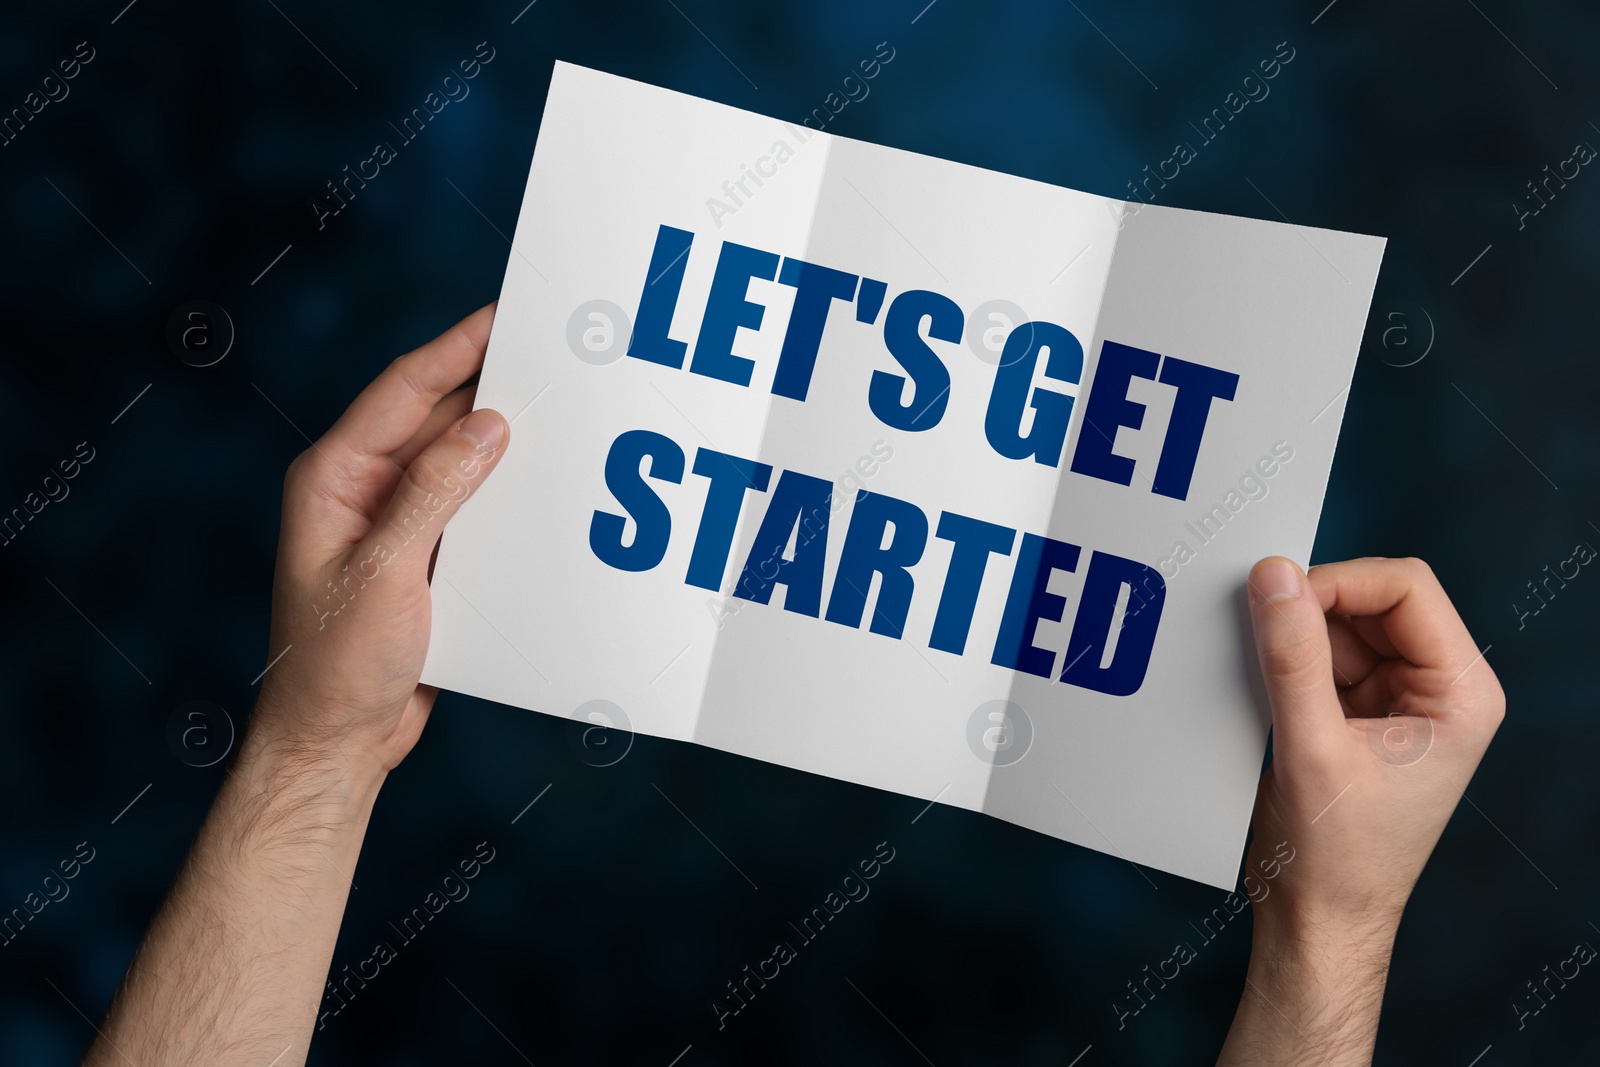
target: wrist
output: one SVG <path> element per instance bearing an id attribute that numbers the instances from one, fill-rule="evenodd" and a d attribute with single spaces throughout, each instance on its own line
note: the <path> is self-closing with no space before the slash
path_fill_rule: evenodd
<path id="1" fill-rule="evenodd" d="M 1299 900 L 1282 891 L 1254 905 L 1252 956 L 1281 967 L 1321 970 L 1354 967 L 1365 961 L 1380 961 L 1386 967 L 1404 910 L 1404 902 L 1381 905 L 1370 901 L 1360 906 L 1320 905 Z"/>
<path id="2" fill-rule="evenodd" d="M 1355 916 L 1316 913 L 1292 907 L 1258 908 L 1254 914 L 1250 971 L 1288 992 L 1319 987 L 1326 989 L 1375 989 L 1381 995 L 1399 923 L 1399 911 L 1370 912 Z"/>
<path id="3" fill-rule="evenodd" d="M 1309 932 L 1303 928 L 1290 930 L 1258 922 L 1254 931 L 1250 960 L 1250 974 L 1272 984 L 1288 997 L 1302 991 L 1375 990 L 1380 999 L 1394 945 L 1394 929 L 1386 925 L 1325 926 Z"/>
<path id="4" fill-rule="evenodd" d="M 349 885 L 384 774 L 336 754 L 299 744 L 278 729 L 276 721 L 253 718 L 220 793 L 192 849 L 183 879 L 209 879 L 207 891 L 190 893 L 191 907 L 213 909 L 207 921 L 223 926 L 235 920 L 228 900 L 274 893 L 295 902 Z"/>
<path id="5" fill-rule="evenodd" d="M 1255 1063 L 1259 1060 L 1241 1054 L 1248 1049 L 1297 1050 L 1293 1056 L 1276 1054 L 1261 1062 L 1351 1067 L 1370 1063 L 1397 925 L 1386 917 L 1364 917 L 1358 920 L 1310 916 L 1273 909 L 1256 914 L 1246 985 L 1229 1043 L 1221 1063 Z"/>
<path id="6" fill-rule="evenodd" d="M 261 798 L 265 807 L 287 813 L 294 810 L 314 811 L 317 823 L 333 828 L 345 825 L 364 825 L 387 774 L 387 768 L 348 738 L 310 737 L 305 730 L 297 730 L 280 715 L 262 715 L 260 704 L 244 737 L 234 771 L 244 792 Z"/>

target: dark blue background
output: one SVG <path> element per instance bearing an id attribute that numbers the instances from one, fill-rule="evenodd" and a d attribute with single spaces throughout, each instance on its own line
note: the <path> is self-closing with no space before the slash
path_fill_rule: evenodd
<path id="1" fill-rule="evenodd" d="M 317 433 L 386 362 L 497 295 L 545 91 L 557 57 L 798 122 L 883 40 L 897 55 L 831 131 L 1115 197 L 1286 41 L 1297 57 L 1156 202 L 1385 235 L 1390 240 L 1314 556 L 1421 555 L 1432 562 L 1507 688 L 1509 717 L 1416 891 L 1398 946 L 1377 1053 L 1379 1063 L 1593 1063 L 1600 978 L 1583 973 L 1520 1032 L 1510 1004 L 1581 939 L 1600 945 L 1593 669 L 1600 576 L 1586 570 L 1522 628 L 1511 605 L 1580 541 L 1598 543 L 1594 265 L 1600 178 L 1585 171 L 1521 231 L 1511 205 L 1580 141 L 1598 144 L 1592 4 L 1471 0 L 1412 3 L 1077 4 L 608 2 L 526 1 L 340 5 L 292 0 L 113 0 L 0 13 L 0 108 L 8 112 L 84 39 L 97 57 L 0 155 L 4 370 L 0 510 L 10 510 L 85 439 L 97 457 L 0 555 L 6 706 L 0 721 L 0 912 L 17 906 L 84 839 L 97 858 L 0 956 L 0 1048 L 7 1063 L 71 1063 L 102 1013 L 222 776 L 181 762 L 166 727 L 187 700 L 213 700 L 242 726 L 265 659 L 281 472 Z M 1219 902 L 1223 894 L 976 815 L 921 802 L 643 736 L 615 767 L 586 766 L 561 720 L 445 694 L 422 741 L 379 798 L 334 966 L 357 962 L 481 839 L 498 851 L 481 876 L 316 1039 L 313 1063 L 587 1062 L 712 1063 L 1069 1063 L 1199 1063 L 1215 1055 L 1241 987 L 1250 931 L 1241 918 L 1120 1032 L 1110 1003 Z M 749 1008 L 718 1033 L 709 1001 L 884 839 L 897 859 Z M 485 39 L 497 57 L 427 131 L 320 233 L 310 203 Z M 192 298 L 226 307 L 239 333 L 229 357 L 206 370 L 181 364 L 163 338 L 169 314 Z"/>

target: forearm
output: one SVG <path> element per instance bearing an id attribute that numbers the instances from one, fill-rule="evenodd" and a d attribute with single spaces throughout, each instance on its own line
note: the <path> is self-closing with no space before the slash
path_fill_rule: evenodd
<path id="1" fill-rule="evenodd" d="M 248 737 L 179 874 L 135 958 L 85 1065 L 91 1067 L 124 1063 L 290 1065 L 304 1062 L 369 814 L 383 776 L 337 756 L 312 756 L 254 733 Z"/>
<path id="2" fill-rule="evenodd" d="M 1250 965 L 1241 1001 L 1218 1062 L 1218 1067 L 1301 1067 L 1355 1067 L 1371 1063 L 1394 934 L 1394 924 L 1385 921 L 1351 929 L 1290 923 L 1258 914 Z"/>

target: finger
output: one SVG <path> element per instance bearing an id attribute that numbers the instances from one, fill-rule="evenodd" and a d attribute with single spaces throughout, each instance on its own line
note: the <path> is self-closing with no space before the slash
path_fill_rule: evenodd
<path id="1" fill-rule="evenodd" d="M 360 455 L 387 456 L 404 446 L 420 430 L 440 400 L 463 384 L 481 368 L 497 305 L 490 303 L 427 344 L 395 360 L 379 377 L 369 384 L 322 439 L 321 448 L 341 450 Z"/>
<path id="2" fill-rule="evenodd" d="M 1309 580 L 1324 610 L 1356 617 L 1375 617 L 1396 653 L 1417 666 L 1445 670 L 1465 668 L 1480 655 L 1477 647 L 1431 569 L 1419 559 L 1362 559 L 1313 567 Z"/>
<path id="3" fill-rule="evenodd" d="M 1326 619 L 1336 686 L 1342 690 L 1360 684 L 1386 658 L 1369 643 L 1350 619 L 1337 615 L 1327 615 Z"/>
<path id="4" fill-rule="evenodd" d="M 1373 671 L 1353 686 L 1339 692 L 1348 717 L 1357 718 L 1383 717 L 1392 714 L 1427 714 L 1425 709 L 1408 704 L 1402 707 L 1397 702 L 1398 688 L 1403 682 L 1403 672 L 1417 670 L 1403 659 L 1386 659 L 1378 664 Z"/>
<path id="5" fill-rule="evenodd" d="M 385 513 L 359 549 L 379 567 L 399 569 L 403 580 L 425 580 L 433 548 L 447 523 L 478 487 L 504 454 L 510 428 L 503 416 L 491 409 L 479 409 L 466 416 L 431 443 L 409 464 Z"/>
<path id="6" fill-rule="evenodd" d="M 1258 561 L 1248 578 L 1248 596 L 1260 663 L 1272 710 L 1275 746 L 1289 756 L 1296 749 L 1331 751 L 1343 738 L 1345 716 L 1336 692 L 1328 629 L 1323 609 L 1298 566 L 1281 556 Z"/>
<path id="7" fill-rule="evenodd" d="M 1385 631 L 1382 616 L 1341 616 L 1347 619 L 1352 628 L 1370 646 L 1384 657 L 1398 657 L 1400 654 Z"/>
<path id="8" fill-rule="evenodd" d="M 389 456 L 397 466 L 402 469 L 408 466 L 417 455 L 457 421 L 472 411 L 476 394 L 476 386 L 470 386 L 451 393 L 442 399 L 434 408 L 418 431 L 404 444 Z"/>

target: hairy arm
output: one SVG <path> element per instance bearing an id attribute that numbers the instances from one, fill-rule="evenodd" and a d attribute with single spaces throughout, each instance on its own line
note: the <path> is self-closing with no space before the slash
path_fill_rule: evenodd
<path id="1" fill-rule="evenodd" d="M 1371 1063 L 1395 930 L 1394 924 L 1379 924 L 1364 928 L 1323 927 L 1316 929 L 1284 930 L 1258 916 L 1245 988 L 1218 1065 L 1274 1065 L 1278 1067 L 1357 1067 Z"/>
<path id="2" fill-rule="evenodd" d="M 85 1065 L 146 1064 L 299 1063 L 306 1055 L 369 814 L 384 776 L 380 768 L 360 768 L 295 751 L 287 745 L 253 741 L 241 752 L 132 965 Z"/>
<path id="3" fill-rule="evenodd" d="M 359 396 L 334 427 L 292 465 L 285 481 L 283 519 L 274 584 L 269 668 L 236 762 L 134 960 L 85 1063 L 97 1067 L 119 1064 L 291 1066 L 305 1061 L 365 831 L 379 788 L 421 734 L 437 692 L 419 682 L 429 634 L 431 561 L 441 530 L 499 460 L 510 429 L 498 412 L 472 409 L 474 390 L 460 387 L 481 367 L 494 310 L 491 304 L 429 344 L 397 360 Z"/>

